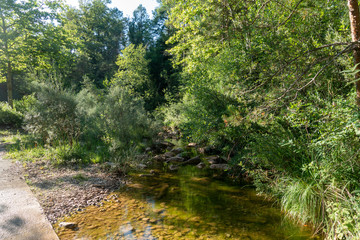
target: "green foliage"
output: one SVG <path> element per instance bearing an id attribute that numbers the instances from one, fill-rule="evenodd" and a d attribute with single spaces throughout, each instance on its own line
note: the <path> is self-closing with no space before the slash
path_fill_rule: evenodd
<path id="1" fill-rule="evenodd" d="M 89 153 L 85 147 L 80 145 L 81 144 L 77 143 L 73 145 L 68 145 L 62 144 L 64 145 L 58 146 L 55 150 L 56 158 L 56 162 L 53 162 L 53 164 L 58 165 L 65 165 L 67 166 L 72 165 L 76 165 L 89 163 L 89 156 L 88 158 Z"/>
<path id="2" fill-rule="evenodd" d="M 94 82 L 96 86 L 102 88 L 104 80 L 111 79 L 116 71 L 116 60 L 125 41 L 125 19 L 121 11 L 116 8 L 112 8 L 108 7 L 109 1 L 105 0 L 92 0 L 90 1 L 81 1 L 78 9 L 70 9 L 65 12 L 63 22 L 63 27 L 74 32 L 71 36 L 81 39 L 77 54 L 76 64 L 73 70 L 72 77 L 76 83 L 80 83 L 84 75 L 87 76 Z"/>
<path id="3" fill-rule="evenodd" d="M 254 140 L 248 147 L 249 154 L 247 158 L 251 163 L 256 184 L 259 190 L 279 197 L 281 205 L 288 214 L 303 223 L 313 223 L 316 229 L 324 229 L 330 239 L 357 239 L 358 233 L 356 221 L 350 220 L 351 216 L 355 218 L 360 215 L 359 209 L 352 207 L 350 203 L 359 204 L 350 193 L 354 191 L 357 192 L 360 188 L 358 180 L 360 171 L 359 154 L 358 129 L 359 123 L 358 110 L 351 104 L 352 100 L 342 100 L 334 99 L 332 103 L 319 100 L 315 104 L 298 102 L 291 105 L 288 109 L 283 111 L 284 115 L 268 127 L 268 131 L 253 135 Z M 339 209 L 340 204 L 344 209 Z"/>
<path id="4" fill-rule="evenodd" d="M 123 50 L 121 55 L 119 55 L 117 62 L 119 69 L 114 78 L 112 79 L 111 84 L 114 85 L 127 86 L 131 88 L 135 92 L 139 93 L 143 96 L 146 95 L 149 88 L 148 60 L 145 59 L 146 49 L 143 45 L 135 46 L 133 43 Z"/>
<path id="5" fill-rule="evenodd" d="M 133 44 L 131 44 L 123 50 L 116 63 L 119 67 L 118 71 L 115 76 L 111 81 L 111 86 L 122 86 L 127 88 L 132 94 L 141 96 L 145 101 L 147 110 L 149 109 L 151 104 L 154 93 L 154 86 L 150 83 L 149 68 L 148 70 L 149 60 L 145 59 L 146 52 L 146 48 L 141 44 L 137 46 Z"/>
<path id="6" fill-rule="evenodd" d="M 50 85 L 39 84 L 36 96 L 36 101 L 30 108 L 26 115 L 26 130 L 38 139 L 40 144 L 47 144 L 57 149 L 57 164 L 96 162 L 109 158 L 110 153 L 114 159 L 119 152 L 134 146 L 139 146 L 145 141 L 150 141 L 155 132 L 156 128 L 152 120 L 148 117 L 146 112 L 143 107 L 143 102 L 140 97 L 132 94 L 130 88 L 123 86 L 113 86 L 106 92 L 95 87 L 88 78 L 84 78 L 83 89 L 77 94 L 67 90 L 58 89 Z"/>
<path id="7" fill-rule="evenodd" d="M 57 89 L 48 85 L 42 84 L 38 85 L 39 89 L 37 93 L 37 100 L 25 117 L 26 129 L 28 132 L 38 137 L 43 143 L 47 143 L 51 145 L 65 144 L 68 143 L 71 145 L 77 141 L 81 132 L 81 128 L 79 119 L 77 115 L 77 104 L 73 93 L 61 89 Z"/>
<path id="8" fill-rule="evenodd" d="M 20 127 L 23 121 L 23 115 L 21 112 L 17 111 L 9 106 L 7 103 L 0 102 L 0 126 L 7 126 L 16 127 Z"/>
<path id="9" fill-rule="evenodd" d="M 131 94 L 131 90 L 126 87 L 115 86 L 110 89 L 108 94 L 104 98 L 103 111 L 101 121 L 106 133 L 106 137 L 111 145 L 112 151 L 115 152 L 123 150 L 140 143 L 145 139 L 150 140 L 154 135 L 154 131 L 155 129 L 143 106 L 143 101 L 139 98 Z"/>
<path id="10" fill-rule="evenodd" d="M 14 100 L 14 109 L 19 112 L 25 115 L 32 107 L 36 102 L 36 98 L 35 98 L 34 94 L 30 94 L 32 95 L 27 95 L 23 96 L 21 100 Z"/>
<path id="11" fill-rule="evenodd" d="M 133 15 L 128 24 L 128 37 L 130 44 L 134 44 L 136 46 L 140 45 L 144 45 L 145 46 L 150 44 L 152 40 L 151 33 L 151 27 L 152 27 L 150 19 L 145 8 L 141 5 L 139 5 L 137 9 L 134 10 Z"/>
<path id="12" fill-rule="evenodd" d="M 328 229 L 328 234 L 330 239 L 360 239 L 360 206 L 359 204 L 360 200 L 358 192 L 352 194 L 346 191 L 347 190 L 338 191 L 338 192 L 336 201 L 328 202 L 327 207 L 327 211 L 331 224 Z"/>

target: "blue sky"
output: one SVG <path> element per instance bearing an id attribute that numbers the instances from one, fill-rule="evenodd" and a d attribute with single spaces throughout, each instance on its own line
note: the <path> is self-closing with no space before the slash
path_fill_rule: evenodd
<path id="1" fill-rule="evenodd" d="M 133 11 L 141 4 L 146 8 L 150 17 L 152 16 L 152 11 L 159 5 L 156 0 L 112 0 L 112 3 L 108 6 L 112 7 L 116 7 L 124 13 L 124 16 L 132 16 Z M 78 6 L 78 0 L 65 0 L 67 4 L 76 7 Z"/>

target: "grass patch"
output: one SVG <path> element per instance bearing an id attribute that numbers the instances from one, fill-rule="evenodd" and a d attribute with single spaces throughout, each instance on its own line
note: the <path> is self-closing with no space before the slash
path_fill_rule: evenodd
<path id="1" fill-rule="evenodd" d="M 88 178 L 80 173 L 78 174 L 77 174 L 71 178 L 73 178 L 73 179 L 79 182 L 83 182 L 88 180 Z"/>

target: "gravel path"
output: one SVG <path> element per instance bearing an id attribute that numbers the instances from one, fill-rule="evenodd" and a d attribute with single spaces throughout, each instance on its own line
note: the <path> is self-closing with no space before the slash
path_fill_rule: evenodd
<path id="1" fill-rule="evenodd" d="M 0 239 L 9 240 L 58 240 L 58 238 L 49 222 L 46 218 L 40 205 L 25 182 L 20 170 L 9 160 L 3 158 L 5 152 L 5 148 L 3 144 L 0 144 Z"/>

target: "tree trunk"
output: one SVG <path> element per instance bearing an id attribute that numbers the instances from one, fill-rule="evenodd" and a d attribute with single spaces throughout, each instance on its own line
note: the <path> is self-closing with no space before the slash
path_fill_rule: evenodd
<path id="1" fill-rule="evenodd" d="M 348 0 L 348 4 L 350 20 L 351 29 L 352 41 L 355 42 L 360 40 L 360 18 L 358 0 Z M 354 61 L 356 68 L 359 72 L 355 74 L 356 84 L 356 101 L 358 106 L 360 107 L 360 55 L 360 44 L 357 44 L 354 49 L 353 53 Z"/>
<path id="2" fill-rule="evenodd" d="M 12 67 L 10 62 L 8 62 L 7 69 L 7 94 L 8 104 L 9 104 L 12 109 L 13 107 L 13 95 L 12 72 Z"/>

